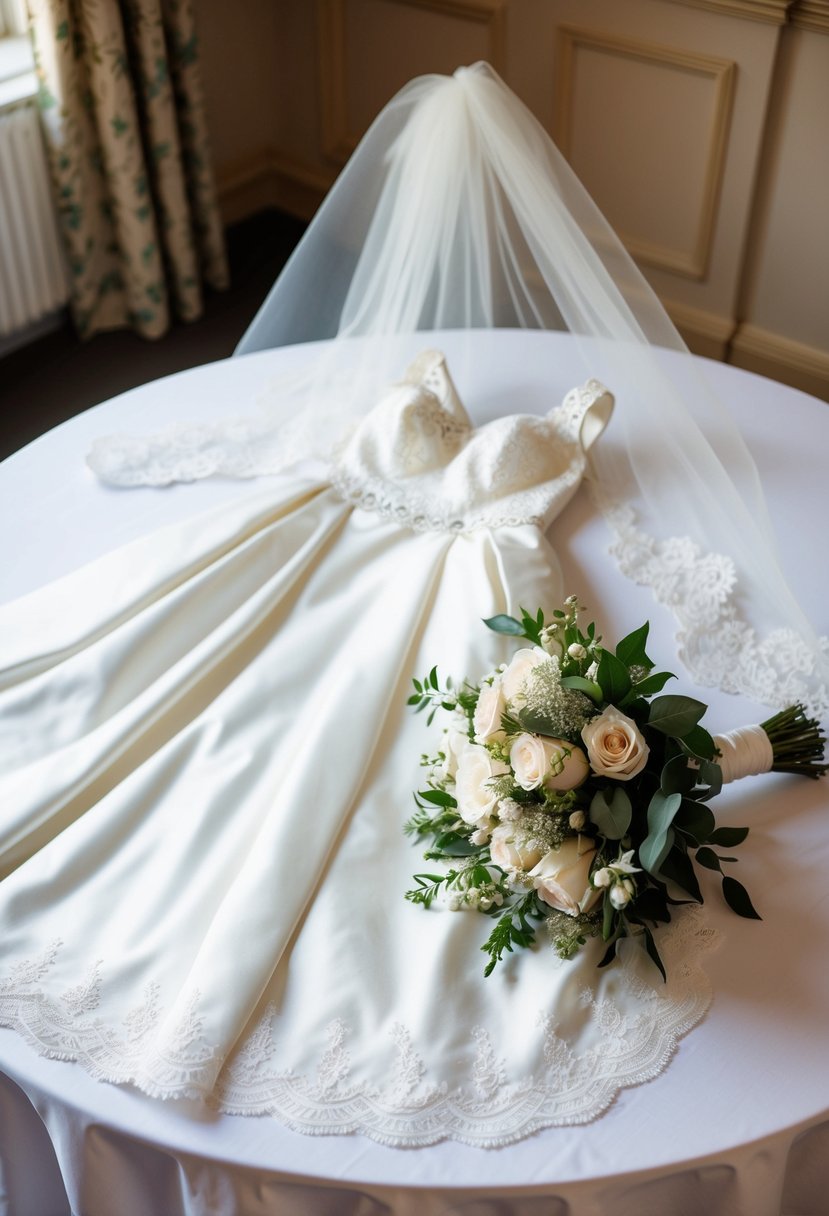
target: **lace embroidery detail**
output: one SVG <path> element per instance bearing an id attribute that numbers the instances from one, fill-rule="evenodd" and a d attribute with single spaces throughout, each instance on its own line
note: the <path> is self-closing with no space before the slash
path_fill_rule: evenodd
<path id="1" fill-rule="evenodd" d="M 295 1131 L 331 1134 L 361 1132 L 380 1142 L 400 1146 L 426 1144 L 449 1138 L 480 1146 L 494 1146 L 516 1141 L 544 1127 L 585 1122 L 601 1114 L 621 1088 L 649 1080 L 665 1068 L 680 1038 L 699 1022 L 710 1004 L 711 992 L 701 959 L 717 938 L 697 909 L 687 909 L 660 935 L 660 949 L 669 972 L 668 986 L 628 968 L 617 969 L 606 995 L 581 994 L 586 1037 L 568 1041 L 551 1015 L 541 1010 L 537 1017 L 539 1070 L 535 1075 L 511 1077 L 484 1027 L 473 1028 L 468 1039 L 468 1084 L 453 1088 L 430 1074 L 427 1043 L 416 1047 L 410 1029 L 397 1023 L 390 1031 L 395 1058 L 387 1085 L 358 1082 L 347 1046 L 349 1029 L 341 1019 L 332 1022 L 314 1074 L 306 1078 L 276 1065 L 279 1048 L 278 1013 L 269 1005 L 225 1063 L 205 1041 L 197 990 L 178 1002 L 173 1032 L 164 1037 L 165 1018 L 158 983 L 146 989 L 141 1003 L 116 1022 L 105 1023 L 100 1011 L 106 997 L 105 966 L 95 963 L 84 980 L 55 1000 L 42 987 L 59 956 L 58 942 L 37 958 L 13 965 L 0 985 L 0 1024 L 17 1029 L 41 1054 L 78 1062 L 96 1078 L 116 1083 L 130 1082 L 155 1097 L 199 1097 L 221 1111 L 234 1114 L 273 1114 Z"/>
<path id="2" fill-rule="evenodd" d="M 494 1051 L 489 1035 L 483 1027 L 474 1027 L 471 1033 L 477 1045 L 477 1050 L 472 1072 L 472 1078 L 476 1090 L 481 1100 L 494 1099 L 507 1083 L 507 1076 L 503 1062 L 499 1060 Z"/>
<path id="3" fill-rule="evenodd" d="M 62 995 L 62 999 L 68 1010 L 75 1017 L 96 1010 L 101 1000 L 101 969 L 103 965 L 103 960 L 98 960 L 90 967 L 85 979 L 79 984 L 66 990 Z"/>
<path id="4" fill-rule="evenodd" d="M 317 1091 L 322 1098 L 329 1096 L 348 1080 L 350 1069 L 350 1056 L 345 1046 L 347 1035 L 345 1024 L 339 1019 L 335 1019 L 327 1028 L 328 1046 L 320 1061 L 317 1072 Z"/>
<path id="5" fill-rule="evenodd" d="M 608 391 L 597 381 L 591 380 L 568 394 L 563 403 L 544 419 L 525 415 L 502 419 L 478 430 L 451 414 L 431 392 L 400 407 L 401 417 L 388 451 L 379 454 L 372 440 L 371 418 L 364 420 L 365 441 L 360 431 L 341 447 L 331 467 L 331 484 L 344 500 L 415 531 L 465 532 L 481 528 L 517 527 L 528 524 L 545 528 L 570 497 L 583 476 L 586 459 L 579 439 L 586 412 Z"/>
<path id="6" fill-rule="evenodd" d="M 793 629 L 780 628 L 763 638 L 739 615 L 737 577 L 733 562 L 723 554 L 705 553 L 687 536 L 658 541 L 638 528 L 634 511 L 628 505 L 612 506 L 601 504 L 615 537 L 611 550 L 622 572 L 638 584 L 651 587 L 656 599 L 671 610 L 680 626 L 677 638 L 680 658 L 698 684 L 738 693 L 766 705 L 783 707 L 800 701 L 819 717 L 829 713 L 829 691 L 825 684 L 814 686 L 815 662 L 811 649 Z M 829 652 L 829 639 L 820 639 L 823 652 Z"/>

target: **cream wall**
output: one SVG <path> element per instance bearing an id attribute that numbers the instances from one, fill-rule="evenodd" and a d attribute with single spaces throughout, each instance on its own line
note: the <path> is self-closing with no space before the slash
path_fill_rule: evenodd
<path id="1" fill-rule="evenodd" d="M 776 376 L 829 399 L 829 152 L 829 0 L 238 0 L 196 0 L 208 110 L 224 215 L 229 222 L 273 204 L 309 218 L 370 119 L 406 79 L 425 71 L 447 72 L 462 63 L 487 58 L 544 123 L 626 242 L 694 350 Z"/>

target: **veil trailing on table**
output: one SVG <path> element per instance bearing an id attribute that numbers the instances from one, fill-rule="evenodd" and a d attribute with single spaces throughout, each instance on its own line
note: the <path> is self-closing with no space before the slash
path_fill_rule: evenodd
<path id="1" fill-rule="evenodd" d="M 240 344 L 238 355 L 273 347 L 298 346 L 291 372 L 266 388 L 259 417 L 231 420 L 224 426 L 178 427 L 148 440 L 108 439 L 97 443 L 89 461 L 99 476 L 116 484 L 157 484 L 219 473 L 244 477 L 273 471 L 307 458 L 328 459 L 411 359 L 452 331 L 452 375 L 463 400 L 465 378 L 479 330 L 520 329 L 563 332 L 578 351 L 586 375 L 607 384 L 618 400 L 614 421 L 591 455 L 593 489 L 613 532 L 615 557 L 626 574 L 651 589 L 677 616 L 681 657 L 697 681 L 772 704 L 802 699 L 819 711 L 827 709 L 827 656 L 791 593 L 776 557 L 774 537 L 755 465 L 723 402 L 715 398 L 657 298 L 539 123 L 486 64 L 478 64 L 447 77 L 429 75 L 412 81 L 382 111 L 346 166 Z M 503 402 L 503 412 L 522 409 L 517 373 L 517 399 Z M 559 386 L 551 347 L 550 396 Z"/>

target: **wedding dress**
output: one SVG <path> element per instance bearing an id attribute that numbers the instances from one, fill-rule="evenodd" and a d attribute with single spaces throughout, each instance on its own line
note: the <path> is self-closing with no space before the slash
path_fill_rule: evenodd
<path id="1" fill-rule="evenodd" d="M 546 533 L 590 466 L 628 574 L 650 584 L 679 620 L 685 664 L 701 678 L 753 694 L 826 700 L 825 658 L 774 562 L 756 471 L 727 415 L 699 389 L 695 368 L 653 295 L 535 122 L 487 67 L 415 82 L 385 109 L 324 206 L 245 339 L 243 350 L 320 341 L 299 369 L 269 387 L 259 417 L 104 441 L 90 457 L 98 476 L 125 487 L 212 475 L 271 475 L 263 492 L 151 534 L 0 610 L 0 1024 L 14 1027 L 38 1050 L 163 1099 L 189 1098 L 235 1113 L 269 1113 L 301 1132 L 362 1132 L 393 1145 L 419 1145 L 450 1137 L 481 1145 L 505 1144 L 544 1126 L 586 1121 L 604 1110 L 620 1087 L 655 1076 L 711 1001 L 702 963 L 712 932 L 691 915 L 678 916 L 659 938 L 667 986 L 640 952 L 600 972 L 596 942 L 564 964 L 542 943 L 483 978 L 482 917 L 410 905 L 402 897 L 422 859 L 402 832 L 435 734 L 405 708 L 411 678 L 431 669 L 474 680 L 510 655 L 504 640 L 482 628 L 481 617 L 556 604 L 568 593 Z M 475 429 L 431 337 L 452 330 L 453 368 L 478 357 L 483 331 L 499 328 L 565 329 L 584 353 L 585 380 L 544 418 L 522 412 L 521 367 L 507 414 Z"/>
<path id="2" fill-rule="evenodd" d="M 561 602 L 564 592 L 544 531 L 577 489 L 590 448 L 609 417 L 611 396 L 595 381 L 575 390 L 545 418 L 519 414 L 473 429 L 439 355 L 426 353 L 356 428 L 325 481 L 290 477 L 237 508 L 209 513 L 140 540 L 9 606 L 0 615 L 3 681 L 0 715 L 2 837 L 0 1023 L 16 1027 L 41 1053 L 79 1061 L 98 1078 L 135 1085 L 157 1097 L 200 1097 L 230 1112 L 271 1112 L 300 1131 L 362 1131 L 393 1144 L 425 1143 L 449 1135 L 480 1144 L 504 1143 L 546 1124 L 584 1120 L 604 1109 L 620 1086 L 658 1072 L 677 1038 L 700 1017 L 711 997 L 697 962 L 708 936 L 692 923 L 678 926 L 665 960 L 685 956 L 668 988 L 637 969 L 597 972 L 595 950 L 568 964 L 544 948 L 483 979 L 479 917 L 418 910 L 402 898 L 421 859 L 401 830 L 434 732 L 404 707 L 411 677 L 435 664 L 461 677 L 509 656 L 479 618 L 526 604 Z"/>

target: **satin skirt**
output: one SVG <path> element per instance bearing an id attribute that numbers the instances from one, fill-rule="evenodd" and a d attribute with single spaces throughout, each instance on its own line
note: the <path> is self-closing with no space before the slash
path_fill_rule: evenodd
<path id="1" fill-rule="evenodd" d="M 568 964 L 558 961 L 539 930 L 539 949 L 511 956 L 484 980 L 481 948 L 492 922 L 474 913 L 414 907 L 403 898 L 414 872 L 432 867 L 402 830 L 423 779 L 420 757 L 437 751 L 439 732 L 405 707 L 412 680 L 437 664 L 442 677 L 476 679 L 509 656 L 511 645 L 482 626 L 481 617 L 559 603 L 564 593 L 554 552 L 537 527 L 416 533 L 348 504 L 323 482 L 285 479 L 263 494 L 143 538 L 0 610 L 0 1023 L 14 1027 L 43 1053 L 77 1061 L 102 1080 L 135 1085 L 157 1098 L 194 1098 L 233 1112 L 272 1114 L 301 1132 L 361 1131 L 392 1144 L 421 1144 L 449 1136 L 481 1144 L 505 1143 L 542 1126 L 594 1118 L 621 1088 L 664 1069 L 677 1038 L 702 1017 L 711 995 L 699 962 L 711 935 L 687 916 L 667 933 L 662 951 L 672 976 L 667 988 L 633 955 L 624 966 L 597 972 L 597 942 Z"/>

